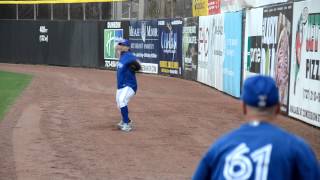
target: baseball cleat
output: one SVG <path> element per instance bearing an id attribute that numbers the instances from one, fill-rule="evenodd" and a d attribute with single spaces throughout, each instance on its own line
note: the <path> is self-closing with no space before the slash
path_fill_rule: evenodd
<path id="1" fill-rule="evenodd" d="M 131 123 L 123 123 L 123 124 L 121 128 L 122 131 L 129 132 L 132 130 L 132 126 Z"/>
<path id="2" fill-rule="evenodd" d="M 124 124 L 125 123 L 121 120 L 117 125 L 118 129 L 121 129 Z M 132 126 L 132 121 L 130 119 L 128 124 Z"/>
<path id="3" fill-rule="evenodd" d="M 122 120 L 117 124 L 118 129 L 121 129 L 123 125 L 124 124 Z"/>

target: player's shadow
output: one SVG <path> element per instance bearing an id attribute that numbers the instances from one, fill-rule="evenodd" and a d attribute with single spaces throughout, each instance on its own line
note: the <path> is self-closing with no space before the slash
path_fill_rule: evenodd
<path id="1" fill-rule="evenodd" d="M 117 123 L 119 122 L 106 122 L 108 123 L 99 124 L 95 124 L 88 127 L 89 130 L 100 131 L 106 131 L 108 130 L 117 131 L 119 130 L 117 126 Z"/>

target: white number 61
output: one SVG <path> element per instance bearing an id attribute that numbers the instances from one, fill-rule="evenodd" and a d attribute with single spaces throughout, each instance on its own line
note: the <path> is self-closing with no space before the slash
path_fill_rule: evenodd
<path id="1" fill-rule="evenodd" d="M 250 178 L 252 174 L 253 170 L 253 165 L 250 159 L 245 154 L 250 152 L 250 150 L 245 143 L 243 143 L 238 146 L 227 156 L 226 156 L 224 169 L 223 174 L 226 179 L 227 180 L 245 180 Z M 266 180 L 268 175 L 268 168 L 272 149 L 272 145 L 268 143 L 268 145 L 262 147 L 256 150 L 249 155 L 252 159 L 255 164 L 256 162 L 255 176 L 255 180 Z"/>

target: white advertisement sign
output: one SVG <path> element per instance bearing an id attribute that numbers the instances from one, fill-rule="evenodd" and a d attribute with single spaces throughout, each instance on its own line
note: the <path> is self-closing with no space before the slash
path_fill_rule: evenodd
<path id="1" fill-rule="evenodd" d="M 290 87 L 289 110 L 289 115 L 313 125 L 320 127 L 320 0 L 311 0 L 313 1 L 294 2 L 292 47 L 291 70 L 290 77 Z"/>

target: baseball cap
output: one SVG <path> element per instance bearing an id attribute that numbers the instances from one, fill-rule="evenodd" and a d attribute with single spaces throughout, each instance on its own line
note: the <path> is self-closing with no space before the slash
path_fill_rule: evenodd
<path id="1" fill-rule="evenodd" d="M 271 77 L 260 75 L 255 75 L 257 76 L 253 76 L 246 79 L 243 86 L 242 94 L 241 98 L 244 103 L 250 106 L 255 107 L 261 108 L 274 106 L 275 105 L 279 102 L 279 94 L 278 89 L 275 82 Z"/>
<path id="2" fill-rule="evenodd" d="M 121 39 L 118 41 L 118 45 L 120 45 L 130 47 L 130 43 L 131 44 L 129 40 L 125 39 Z"/>

